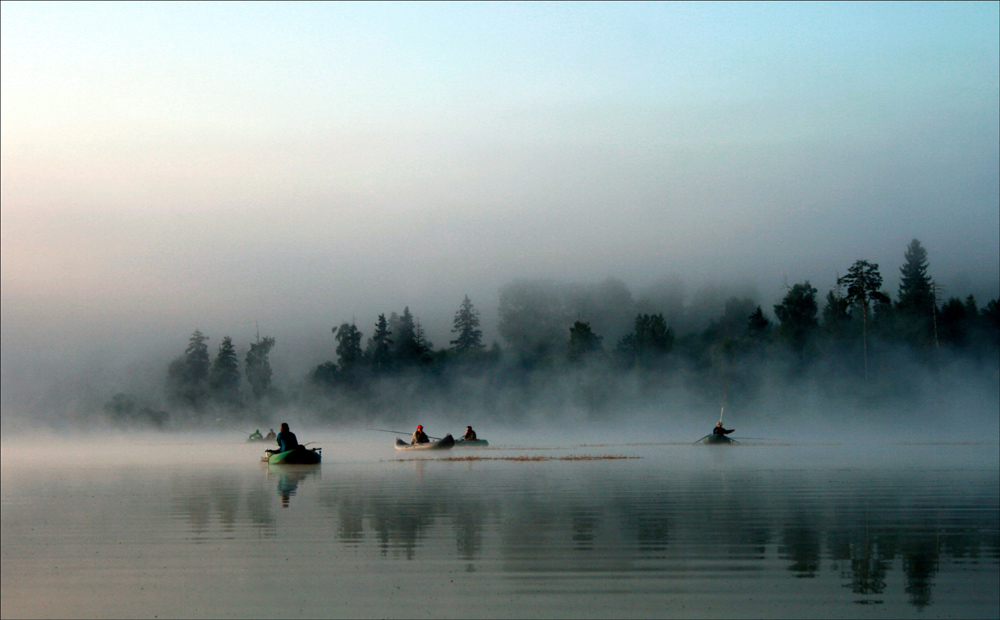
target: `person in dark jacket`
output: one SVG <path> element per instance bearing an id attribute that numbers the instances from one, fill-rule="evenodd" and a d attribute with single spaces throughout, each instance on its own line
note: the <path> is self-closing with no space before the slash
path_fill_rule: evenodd
<path id="1" fill-rule="evenodd" d="M 424 433 L 422 425 L 417 425 L 416 429 L 412 435 L 410 444 L 412 445 L 425 443 L 429 443 L 430 441 L 427 435 Z"/>
<path id="2" fill-rule="evenodd" d="M 477 440 L 477 436 L 475 432 L 471 426 L 467 426 L 465 433 L 462 439 L 472 441 Z"/>
<path id="3" fill-rule="evenodd" d="M 265 441 L 266 440 L 272 440 L 276 439 L 276 435 L 272 428 L 270 429 L 268 434 L 264 436 Z"/>
<path id="4" fill-rule="evenodd" d="M 713 435 L 722 436 L 732 433 L 736 429 L 724 429 L 722 425 L 721 420 L 713 430 Z"/>
<path id="5" fill-rule="evenodd" d="M 276 440 L 279 447 L 279 452 L 284 452 L 295 449 L 299 446 L 295 434 L 291 432 L 288 423 L 282 423 L 280 427 L 280 431 L 277 436 Z"/>

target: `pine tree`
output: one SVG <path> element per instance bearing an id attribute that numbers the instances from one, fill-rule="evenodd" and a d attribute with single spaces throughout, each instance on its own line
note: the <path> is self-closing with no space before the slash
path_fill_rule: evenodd
<path id="1" fill-rule="evenodd" d="M 933 340 L 933 324 L 936 307 L 932 281 L 927 272 L 927 253 L 918 240 L 913 238 L 905 251 L 899 287 L 899 294 L 896 306 L 902 322 L 900 327 L 904 338 L 915 344 L 927 344 Z"/>
<path id="2" fill-rule="evenodd" d="M 345 323 L 332 329 L 338 344 L 336 350 L 339 362 L 339 368 L 342 373 L 351 373 L 357 370 L 363 361 L 363 353 L 361 348 L 362 334 L 354 324 Z"/>
<path id="3" fill-rule="evenodd" d="M 483 350 L 484 346 L 482 342 L 482 332 L 479 328 L 480 322 L 479 313 L 474 307 L 469 297 L 466 295 L 454 318 L 452 333 L 457 335 L 455 340 L 449 341 L 454 351 L 460 353 Z"/>
<path id="4" fill-rule="evenodd" d="M 418 320 L 414 328 L 414 336 L 415 350 L 417 355 L 417 359 L 422 365 L 430 362 L 433 356 L 433 344 L 426 338 L 426 334 Z"/>
<path id="5" fill-rule="evenodd" d="M 405 366 L 419 363 L 421 355 L 416 337 L 415 319 L 406 306 L 400 318 L 394 312 L 390 318 L 389 325 L 390 331 L 394 335 L 393 356 L 400 365 Z"/>
<path id="6" fill-rule="evenodd" d="M 746 332 L 747 337 L 753 340 L 759 341 L 767 338 L 771 328 L 771 321 L 762 313 L 762 308 L 758 305 L 755 311 L 749 315 L 747 319 Z"/>
<path id="7" fill-rule="evenodd" d="M 208 377 L 210 365 L 210 359 L 207 345 L 204 343 L 210 338 L 201 334 L 200 330 L 196 330 L 189 339 L 189 344 L 185 351 L 185 382 L 190 386 L 203 386 L 206 382 Z"/>
<path id="8" fill-rule="evenodd" d="M 567 357 L 570 362 L 579 363 L 590 354 L 602 351 L 602 338 L 592 331 L 589 323 L 576 321 L 573 326 L 569 329 L 570 335 Z"/>
<path id="9" fill-rule="evenodd" d="M 628 366 L 638 363 L 648 366 L 661 361 L 672 348 L 674 340 L 674 334 L 672 329 L 668 327 L 663 314 L 638 314 L 634 321 L 634 330 L 620 339 L 616 347 L 616 352 L 619 358 Z"/>
<path id="10" fill-rule="evenodd" d="M 881 292 L 882 278 L 879 272 L 878 264 L 872 263 L 866 260 L 858 260 L 849 269 L 846 275 L 838 279 L 838 285 L 846 285 L 847 289 L 845 300 L 850 304 L 861 309 L 862 317 L 862 327 L 864 370 L 864 378 L 868 379 L 868 357 L 867 336 L 870 308 L 873 303 L 889 303 L 889 297 Z"/>
<path id="11" fill-rule="evenodd" d="M 792 350 L 799 355 L 800 361 L 803 360 L 815 330 L 818 326 L 817 316 L 818 308 L 816 300 L 817 290 L 807 281 L 792 286 L 780 304 L 774 305 L 774 312 L 780 323 L 777 334 L 788 343 Z"/>
<path id="12" fill-rule="evenodd" d="M 274 338 L 266 337 L 262 339 L 258 336 L 257 342 L 251 345 L 245 359 L 245 372 L 255 398 L 260 399 L 270 390 L 272 371 L 269 362 L 268 356 L 275 343 Z"/>
<path id="13" fill-rule="evenodd" d="M 214 398 L 224 403 L 235 403 L 239 401 L 239 388 L 241 380 L 238 360 L 234 346 L 230 337 L 226 336 L 222 340 L 216 357 L 212 365 L 208 378 L 208 385 Z"/>
<path id="14" fill-rule="evenodd" d="M 166 389 L 168 400 L 175 404 L 196 408 L 202 405 L 208 392 L 208 378 L 210 362 L 208 349 L 205 343 L 209 338 L 203 335 L 198 329 L 189 337 L 189 343 L 183 355 L 175 359 L 168 368 Z"/>
<path id="15" fill-rule="evenodd" d="M 927 253 L 918 239 L 913 239 L 908 246 L 904 254 L 904 265 L 900 268 L 901 276 L 897 305 L 901 308 L 913 309 L 919 311 L 928 310 L 933 304 L 933 296 L 930 278 L 927 274 Z"/>
<path id="16" fill-rule="evenodd" d="M 392 349 L 393 341 L 391 338 L 392 333 L 384 314 L 380 314 L 376 323 L 375 331 L 368 344 L 368 355 L 372 368 L 375 373 L 383 373 L 388 371 L 392 365 Z"/>

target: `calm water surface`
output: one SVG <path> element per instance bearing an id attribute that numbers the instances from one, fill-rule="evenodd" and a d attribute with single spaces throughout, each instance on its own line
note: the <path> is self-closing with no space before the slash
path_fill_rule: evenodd
<path id="1" fill-rule="evenodd" d="M 326 449 L 322 466 L 285 468 L 259 464 L 260 447 L 223 437 L 148 437 L 113 450 L 96 442 L 47 441 L 48 455 L 5 438 L 2 451 L 2 616 L 7 617 L 280 617 L 284 616 L 409 617 L 998 617 L 1000 610 L 1000 466 L 997 445 L 766 445 L 727 447 L 629 443 L 557 443 L 540 440 L 514 441 L 486 449 L 415 455 L 393 451 L 391 434 L 314 435 L 296 429 L 301 440 L 318 440 Z"/>

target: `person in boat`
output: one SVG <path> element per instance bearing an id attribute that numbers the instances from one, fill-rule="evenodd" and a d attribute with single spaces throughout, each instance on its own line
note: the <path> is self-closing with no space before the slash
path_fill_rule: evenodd
<path id="1" fill-rule="evenodd" d="M 266 440 L 272 440 L 276 439 L 276 435 L 273 429 L 269 429 L 269 433 L 263 438 Z"/>
<path id="2" fill-rule="evenodd" d="M 258 428 L 249 436 L 249 440 L 259 440 L 263 439 L 263 437 L 260 432 Z"/>
<path id="3" fill-rule="evenodd" d="M 288 423 L 281 423 L 280 430 L 276 438 L 279 448 L 278 452 L 284 452 L 295 449 L 299 446 L 295 434 L 291 432 Z"/>
<path id="4" fill-rule="evenodd" d="M 477 436 L 475 431 L 473 430 L 471 426 L 467 426 L 465 433 L 461 439 L 471 441 L 477 440 Z"/>
<path id="5" fill-rule="evenodd" d="M 735 429 L 725 429 L 722 425 L 721 420 L 713 430 L 713 435 L 718 436 L 724 436 L 734 432 Z"/>
<path id="6" fill-rule="evenodd" d="M 427 435 L 424 433 L 422 425 L 417 425 L 416 429 L 412 435 L 410 444 L 413 445 L 418 444 L 429 443 L 430 441 Z"/>

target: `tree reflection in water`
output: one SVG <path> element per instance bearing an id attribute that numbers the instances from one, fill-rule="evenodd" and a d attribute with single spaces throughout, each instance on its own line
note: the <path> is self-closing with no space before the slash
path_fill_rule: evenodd
<path id="1" fill-rule="evenodd" d="M 779 555 L 782 559 L 791 560 L 788 570 L 794 573 L 797 577 L 815 577 L 820 568 L 821 546 L 820 525 L 818 515 L 806 512 L 800 512 L 794 515 L 782 532 L 782 544 L 779 548 Z"/>
<path id="2" fill-rule="evenodd" d="M 337 493 L 321 492 L 322 502 L 337 514 L 339 540 L 344 544 L 362 545 L 366 536 L 373 536 L 382 554 L 414 560 L 422 553 L 440 553 L 431 541 L 454 537 L 456 555 L 471 572 L 479 559 L 498 559 L 507 573 L 528 574 L 599 570 L 628 571 L 654 560 L 667 565 L 703 557 L 740 571 L 748 562 L 762 568 L 780 561 L 794 577 L 814 578 L 823 572 L 823 558 L 829 558 L 851 592 L 864 598 L 859 603 L 878 603 L 885 592 L 891 571 L 902 571 L 909 603 L 919 609 L 928 605 L 942 552 L 959 556 L 982 556 L 984 544 L 994 566 L 1000 551 L 990 510 L 974 512 L 963 522 L 929 528 L 921 526 L 927 514 L 915 509 L 901 509 L 901 499 L 920 490 L 893 478 L 876 483 L 844 473 L 836 484 L 857 492 L 809 496 L 801 490 L 822 484 L 799 479 L 798 473 L 774 472 L 766 476 L 730 475 L 725 479 L 701 473 L 676 480 L 620 481 L 606 470 L 582 489 L 556 480 L 525 478 L 501 485 L 488 482 L 471 489 L 458 479 L 429 480 L 424 468 L 415 483 L 388 485 L 379 476 L 360 473 L 338 485 Z M 938 511 L 962 510 L 960 495 L 941 497 Z M 938 544 L 942 532 L 947 534 L 948 545 Z"/>
<path id="3" fill-rule="evenodd" d="M 223 532 L 232 533 L 238 520 L 240 497 L 240 478 L 233 473 L 213 472 L 187 476 L 173 475 L 171 482 L 171 493 L 172 503 L 175 511 L 186 516 L 193 532 L 193 540 L 203 543 L 214 522 L 218 523 Z"/>
<path id="4" fill-rule="evenodd" d="M 701 564 L 717 574 L 748 569 L 811 579 L 824 573 L 824 559 L 858 603 L 884 603 L 892 594 L 918 610 L 933 605 L 935 582 L 944 566 L 967 565 L 995 572 L 1000 561 L 1000 536 L 995 525 L 998 505 L 995 474 L 954 485 L 945 475 L 930 491 L 908 474 L 887 474 L 873 480 L 870 472 L 691 472 L 678 476 L 634 475 L 630 470 L 590 466 L 585 475 L 554 474 L 550 465 L 520 464 L 473 471 L 477 484 L 468 485 L 469 471 L 423 465 L 416 471 L 340 471 L 330 484 L 321 484 L 319 467 L 266 467 L 266 474 L 243 486 L 239 477 L 225 472 L 179 476 L 172 480 L 172 508 L 187 521 L 196 544 L 214 536 L 231 537 L 243 520 L 264 538 L 275 538 L 282 523 L 274 508 L 300 502 L 306 518 L 317 501 L 327 523 L 332 515 L 336 527 L 330 534 L 334 544 L 358 548 L 370 546 L 381 558 L 415 560 L 457 559 L 468 573 L 489 561 L 504 575 L 521 575 L 530 584 L 531 575 L 622 574 L 666 575 Z M 902 579 L 901 591 L 891 592 L 894 572 Z"/>

